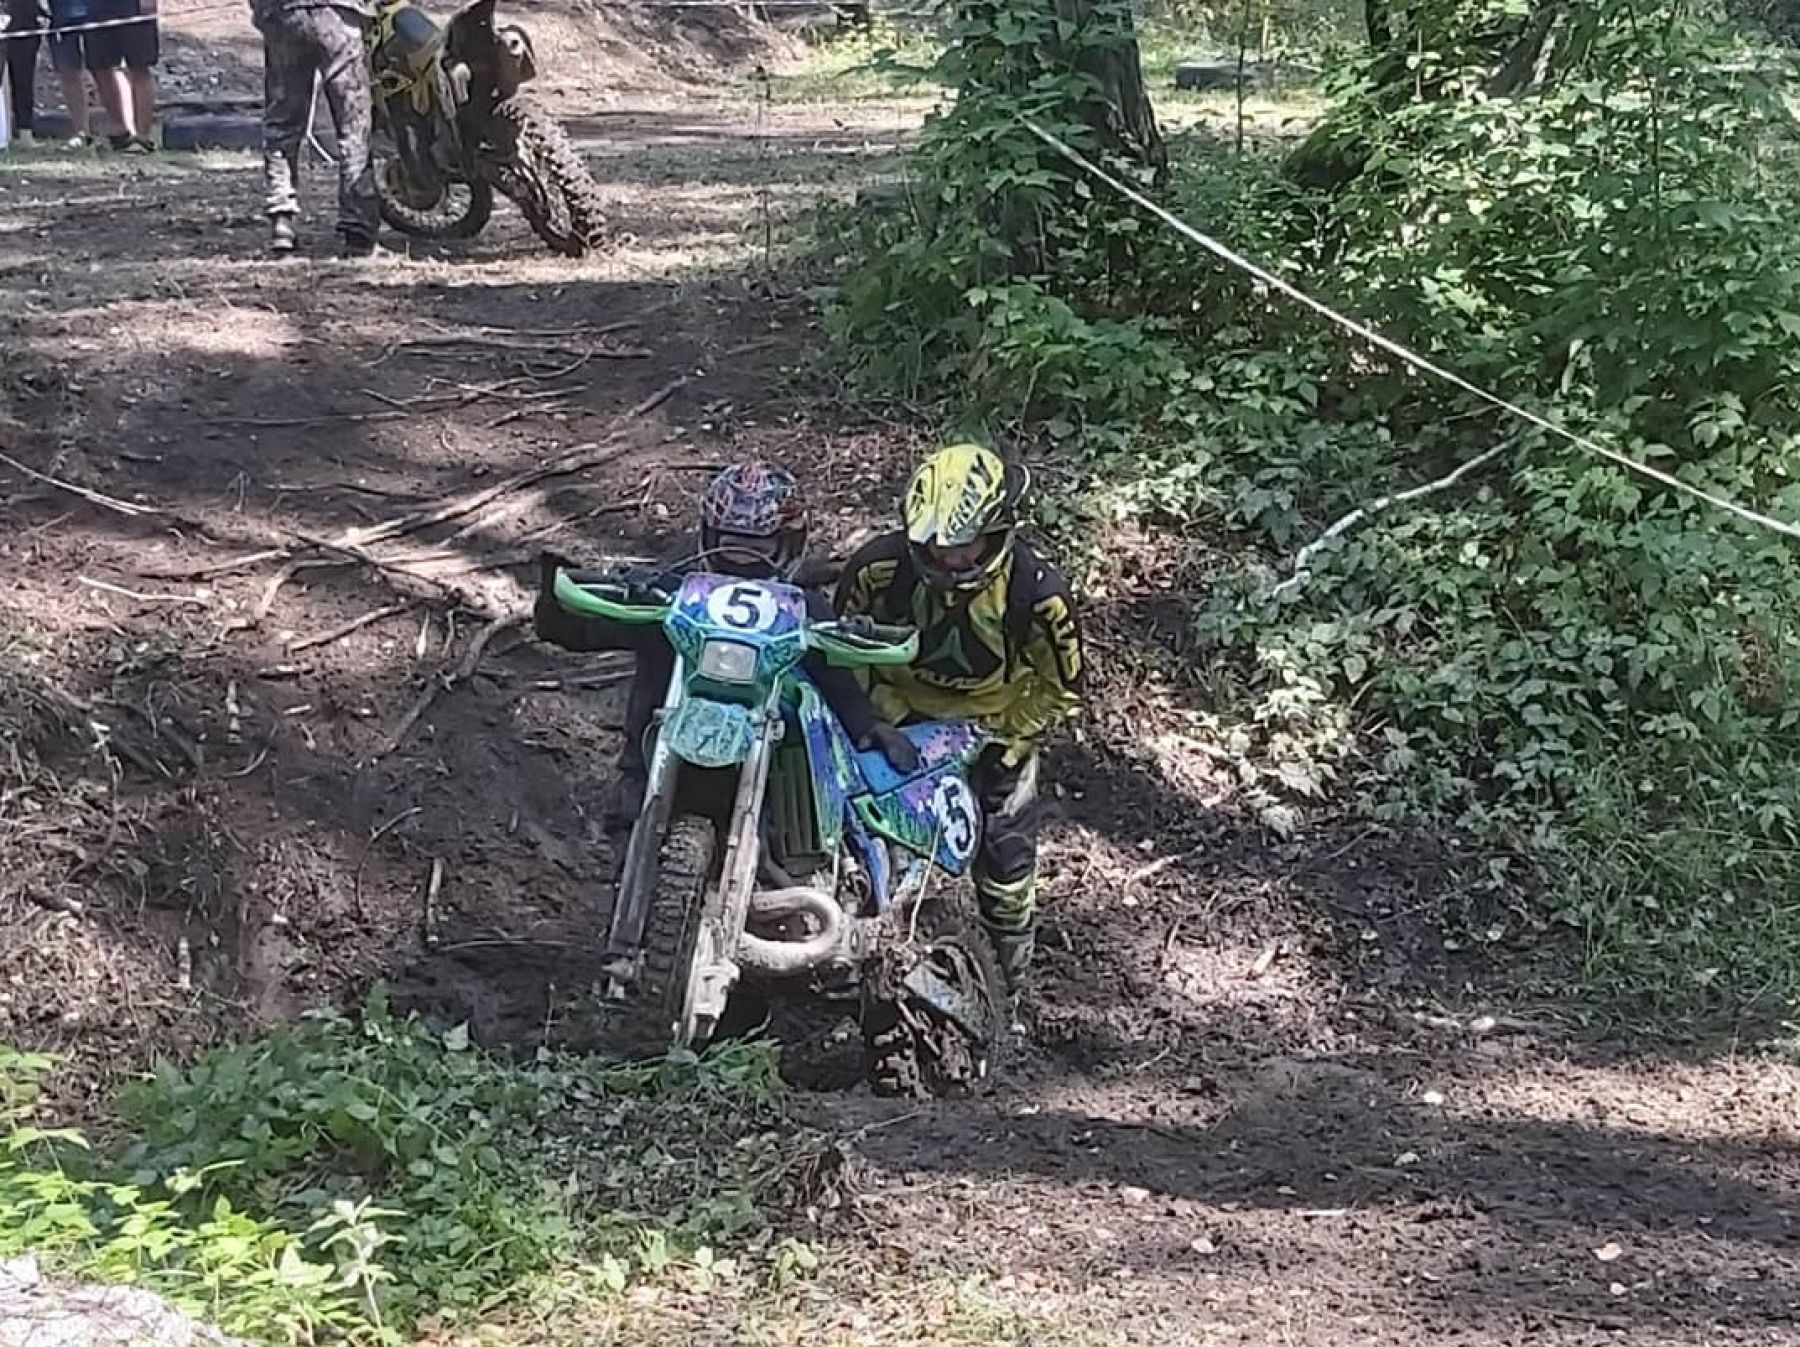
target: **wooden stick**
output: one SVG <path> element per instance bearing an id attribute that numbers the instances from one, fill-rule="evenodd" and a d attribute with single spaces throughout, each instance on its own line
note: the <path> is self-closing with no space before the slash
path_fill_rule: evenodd
<path id="1" fill-rule="evenodd" d="M 437 903 L 444 877 L 444 862 L 439 858 L 433 858 L 423 904 L 423 938 L 427 948 L 435 948 L 439 942 Z"/>
<path id="2" fill-rule="evenodd" d="M 253 611 L 255 619 L 259 622 L 266 619 L 274 604 L 279 590 L 291 579 L 302 571 L 346 564 L 343 560 L 336 560 L 312 558 L 292 560 L 286 563 L 267 584 Z"/>
<path id="3" fill-rule="evenodd" d="M 130 517 L 154 516 L 162 512 L 152 507 L 135 504 L 49 475 L 32 468 L 5 453 L 0 451 L 0 462 L 32 479 L 72 494 L 102 507 Z"/>
<path id="4" fill-rule="evenodd" d="M 196 596 L 135 591 L 115 584 L 83 575 L 76 575 L 77 583 L 93 589 L 143 602 L 198 606 L 203 608 L 209 606 L 209 601 Z"/>
<path id="5" fill-rule="evenodd" d="M 248 569 L 268 561 L 282 559 L 291 555 L 288 548 L 272 548 L 229 560 L 199 567 L 170 571 L 138 571 L 137 573 L 150 578 L 173 579 L 202 579 Z"/>
<path id="6" fill-rule="evenodd" d="M 324 631 L 291 643 L 287 649 L 293 654 L 335 641 L 356 631 L 390 617 L 410 611 L 415 604 L 411 601 L 405 601 L 380 608 L 363 614 Z"/>

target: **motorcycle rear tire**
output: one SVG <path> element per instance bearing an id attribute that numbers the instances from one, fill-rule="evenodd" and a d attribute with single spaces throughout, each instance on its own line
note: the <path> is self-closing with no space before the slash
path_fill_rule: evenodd
<path id="1" fill-rule="evenodd" d="M 606 225 L 601 192 L 584 159 L 558 123 L 524 96 L 515 96 L 496 105 L 493 116 L 506 130 L 512 154 L 494 165 L 495 184 L 514 202 L 538 236 L 556 252 L 578 258 L 599 241 Z"/>
<path id="2" fill-rule="evenodd" d="M 389 227 L 410 237 L 431 240 L 466 240 L 478 236 L 489 222 L 494 204 L 494 190 L 486 181 L 467 182 L 469 201 L 461 212 L 448 216 L 413 210 L 389 195 L 387 191 L 379 187 L 381 176 L 378 170 L 377 177 L 381 218 Z"/>
<path id="3" fill-rule="evenodd" d="M 957 1031 L 938 1021 L 922 1034 L 901 1011 L 896 980 L 875 969 L 865 974 L 862 1020 L 867 1081 L 876 1095 L 926 1098 L 967 1093 L 995 1074 L 1007 1045 L 1010 1030 L 1004 980 L 990 942 L 967 895 L 948 895 L 926 900 L 916 916 L 916 938 L 925 945 L 953 944 L 969 955 L 993 1028 L 986 1045 L 985 1072 L 977 1076 L 966 1056 L 966 1044 Z"/>

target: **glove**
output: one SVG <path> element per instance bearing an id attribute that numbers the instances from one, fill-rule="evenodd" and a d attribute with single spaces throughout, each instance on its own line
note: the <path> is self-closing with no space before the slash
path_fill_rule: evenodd
<path id="1" fill-rule="evenodd" d="M 559 570 L 574 570 L 574 564 L 566 558 L 555 552 L 545 550 L 540 552 L 538 561 L 539 588 L 541 593 L 548 594 L 553 593 L 556 575 Z"/>
<path id="2" fill-rule="evenodd" d="M 920 764 L 920 757 L 914 745 L 898 728 L 884 721 L 877 721 L 863 737 L 858 746 L 862 750 L 878 749 L 893 768 L 903 774 L 909 774 L 917 770 Z"/>

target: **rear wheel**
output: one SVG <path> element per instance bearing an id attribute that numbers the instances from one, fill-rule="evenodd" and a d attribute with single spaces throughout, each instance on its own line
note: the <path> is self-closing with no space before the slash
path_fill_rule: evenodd
<path id="1" fill-rule="evenodd" d="M 917 912 L 911 940 L 884 950 L 866 976 L 862 1018 L 867 1080 L 876 1094 L 921 1097 L 962 1094 L 975 1089 L 995 1068 L 1008 1032 L 1003 981 L 989 942 L 968 899 L 959 896 L 927 900 Z M 908 982 L 909 978 L 947 992 L 958 1004 L 954 1016 Z"/>

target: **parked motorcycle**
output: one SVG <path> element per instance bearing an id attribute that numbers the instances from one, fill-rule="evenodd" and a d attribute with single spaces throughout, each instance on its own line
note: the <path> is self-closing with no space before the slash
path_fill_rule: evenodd
<path id="1" fill-rule="evenodd" d="M 539 237 L 561 254 L 579 256 L 598 241 L 605 222 L 598 188 L 584 160 L 559 125 L 518 90 L 537 73 L 530 36 L 519 26 L 496 24 L 494 0 L 472 0 L 442 26 L 411 0 L 392 0 L 381 7 L 371 31 L 370 46 L 376 133 L 376 173 L 383 219 L 398 232 L 427 239 L 466 239 L 478 235 L 490 218 L 496 189 L 514 202 Z"/>
<path id="2" fill-rule="evenodd" d="M 803 668 L 808 651 L 847 667 L 906 663 L 916 654 L 916 632 L 862 621 L 818 623 L 809 619 L 803 590 L 780 583 L 694 573 L 673 594 L 639 590 L 596 575 L 560 570 L 554 584 L 555 599 L 571 611 L 660 627 L 678 658 L 658 716 L 644 807 L 630 837 L 606 946 L 612 994 L 648 1048 L 699 1047 L 718 1030 L 732 995 L 849 988 L 859 999 L 868 1078 L 883 1093 L 938 1093 L 966 1088 L 984 1076 L 1005 1029 L 1000 977 L 968 896 L 948 882 L 967 874 L 980 836 L 980 807 L 967 772 L 990 738 L 969 721 L 932 721 L 904 729 L 919 753 L 918 769 L 902 774 L 878 751 L 858 751 Z"/>

